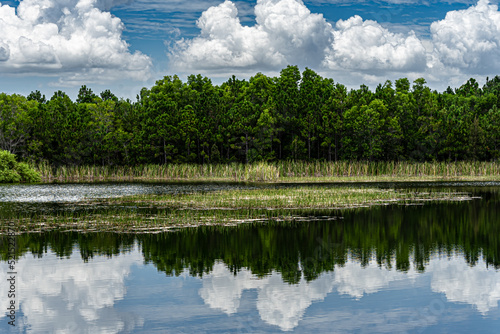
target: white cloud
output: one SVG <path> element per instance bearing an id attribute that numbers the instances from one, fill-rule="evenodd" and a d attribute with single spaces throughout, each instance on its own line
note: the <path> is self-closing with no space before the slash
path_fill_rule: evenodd
<path id="1" fill-rule="evenodd" d="M 207 305 L 214 309 L 218 309 L 227 314 L 232 314 L 236 313 L 239 307 L 243 290 L 258 288 L 263 282 L 259 280 L 249 271 L 244 269 L 234 276 L 221 261 L 214 265 L 211 273 L 203 277 L 203 287 L 199 290 L 199 294 L 203 299 Z"/>
<path id="2" fill-rule="evenodd" d="M 364 267 L 354 261 L 350 261 L 345 264 L 345 266 L 336 268 L 335 275 L 335 281 L 339 294 L 346 294 L 357 299 L 361 298 L 366 294 L 376 293 L 382 289 L 388 287 L 391 282 L 401 280 L 414 280 L 417 276 L 415 269 L 412 267 L 407 273 L 398 271 L 395 268 L 389 269 L 379 267 L 375 261 L 372 261 Z"/>
<path id="3" fill-rule="evenodd" d="M 10 49 L 8 45 L 2 42 L 0 42 L 0 61 L 5 61 L 9 59 L 10 55 Z"/>
<path id="4" fill-rule="evenodd" d="M 339 20 L 336 25 L 336 29 L 333 33 L 335 38 L 330 50 L 326 55 L 324 65 L 333 70 L 351 70 L 363 72 L 392 71 L 424 71 L 426 67 L 426 51 L 423 45 L 413 32 L 407 35 L 393 33 L 374 21 L 368 20 L 364 21 L 360 16 L 356 15 L 346 20 Z"/>
<path id="5" fill-rule="evenodd" d="M 426 51 L 423 45 L 413 32 L 407 35 L 393 33 L 374 21 L 363 21 L 361 17 L 355 16 L 347 20 L 338 21 L 335 29 L 326 21 L 322 14 L 314 14 L 299 0 L 258 0 L 255 9 L 255 25 L 251 27 L 241 25 L 236 6 L 229 0 L 215 7 L 211 7 L 203 13 L 197 23 L 201 31 L 198 37 L 188 40 L 180 40 L 171 55 L 172 68 L 183 71 L 190 70 L 206 71 L 227 70 L 231 68 L 241 71 L 280 69 L 289 64 L 338 71 L 356 71 L 362 73 L 376 73 L 382 71 L 424 71 L 426 67 Z"/>
<path id="6" fill-rule="evenodd" d="M 146 80 L 150 75 L 151 61 L 149 57 L 139 52 L 131 53 L 126 42 L 121 37 L 124 27 L 120 19 L 105 11 L 115 5 L 128 2 L 125 0 L 22 0 L 16 9 L 7 5 L 0 6 L 0 61 L 0 69 L 3 73 L 60 76 L 60 82 L 83 81 L 98 81 L 128 78 L 136 80 Z"/>
<path id="7" fill-rule="evenodd" d="M 265 278 L 259 279 L 247 269 L 242 269 L 235 275 L 221 262 L 215 264 L 212 272 L 203 277 L 203 286 L 198 293 L 211 308 L 219 309 L 228 314 L 236 313 L 244 290 L 257 289 L 258 293 L 256 306 L 261 319 L 267 323 L 276 326 L 285 331 L 291 330 L 297 326 L 305 311 L 314 301 L 322 300 L 332 291 L 334 283 L 333 274 L 324 274 L 312 282 L 308 282 L 303 278 L 296 284 L 289 284 L 283 281 L 282 274 L 274 272 Z"/>
<path id="8" fill-rule="evenodd" d="M 432 23 L 430 28 L 435 51 L 436 60 L 440 62 L 447 67 L 456 68 L 467 74 L 475 74 L 492 73 L 500 70 L 500 13 L 497 5 L 490 5 L 488 0 L 479 0 L 476 6 L 473 6 L 465 10 L 453 11 L 447 13 L 445 19 Z"/>
<path id="9" fill-rule="evenodd" d="M 240 69 L 266 69 L 283 67 L 290 63 L 317 64 L 322 60 L 324 52 L 331 40 L 331 25 L 325 20 L 321 14 L 312 14 L 300 0 L 258 0 L 255 8 L 256 24 L 251 27 L 241 25 L 238 15 L 238 10 L 233 2 L 227 1 L 215 7 L 211 7 L 204 12 L 196 23 L 201 31 L 199 36 L 193 39 L 179 41 L 171 55 L 171 60 L 175 69 L 213 70 L 233 68 Z"/>
<path id="10" fill-rule="evenodd" d="M 334 272 L 324 273 L 315 280 L 308 282 L 302 277 L 297 284 L 289 284 L 283 281 L 281 273 L 274 272 L 266 277 L 260 279 L 246 269 L 242 269 L 235 275 L 221 262 L 215 264 L 211 273 L 202 277 L 202 288 L 198 291 L 205 303 L 212 308 L 220 310 L 227 314 L 234 314 L 238 312 L 244 290 L 257 289 L 257 301 L 256 305 L 260 319 L 269 324 L 277 326 L 285 332 L 296 328 L 311 304 L 322 301 L 333 291 L 349 296 L 358 300 L 369 294 L 376 293 L 390 287 L 408 289 L 412 286 L 428 286 L 430 280 L 430 289 L 435 292 L 444 293 L 450 302 L 460 302 L 474 305 L 483 315 L 497 307 L 500 300 L 500 272 L 486 268 L 484 261 L 471 268 L 461 255 L 450 258 L 433 257 L 427 265 L 425 273 L 419 273 L 413 266 L 406 272 L 397 271 L 394 265 L 392 268 L 381 267 L 373 260 L 364 266 L 350 258 L 344 266 L 336 266 Z M 362 323 L 367 322 L 379 326 L 380 332 L 391 332 L 398 331 L 408 325 L 412 328 L 425 327 L 438 321 L 438 316 L 455 318 L 457 314 L 445 312 L 445 306 L 440 299 L 435 298 L 429 301 L 429 307 L 442 307 L 442 309 L 431 310 L 430 314 L 416 308 L 393 310 L 383 318 L 367 318 L 359 319 L 359 328 L 363 328 Z M 339 327 L 342 323 L 352 330 L 352 322 L 353 314 L 334 311 L 335 316 L 340 318 L 335 322 Z M 407 324 L 408 318 L 415 319 L 411 324 Z"/>
<path id="11" fill-rule="evenodd" d="M 278 326 L 284 331 L 288 331 L 297 327 L 307 308 L 315 301 L 323 301 L 328 294 L 333 290 L 334 284 L 333 273 L 328 273 L 322 275 L 313 281 L 308 282 L 303 278 L 296 284 L 286 284 L 280 274 L 274 274 L 268 277 L 266 283 L 262 286 L 257 299 L 257 309 L 262 320 L 270 324 Z"/>
<path id="12" fill-rule="evenodd" d="M 286 57 L 287 61 L 293 63 L 300 63 L 313 65 L 317 64 L 322 60 L 324 52 L 331 42 L 332 38 L 331 33 L 331 24 L 327 23 L 322 14 L 311 13 L 301 0 L 258 0 L 255 9 L 256 22 L 268 35 L 271 41 L 271 45 Z"/>
<path id="13" fill-rule="evenodd" d="M 346 20 L 340 20 L 332 27 L 321 14 L 311 13 L 301 0 L 257 0 L 255 7 L 255 25 L 245 26 L 241 24 L 236 6 L 230 0 L 212 7 L 203 12 L 197 23 L 200 33 L 196 38 L 179 40 L 170 52 L 171 69 L 183 73 L 196 71 L 210 75 L 216 75 L 221 72 L 242 75 L 253 74 L 258 71 L 276 72 L 289 64 L 311 67 L 326 76 L 332 76 L 348 85 L 361 82 L 371 84 L 405 76 L 413 79 L 424 77 L 439 89 L 443 89 L 450 84 L 460 84 L 471 76 L 478 75 L 495 74 L 500 68 L 500 13 L 497 6 L 483 0 L 466 10 L 449 11 L 445 19 L 431 23 L 429 38 L 420 37 L 412 30 L 406 33 L 397 33 L 389 26 L 383 26 L 375 20 L 363 20 L 358 14 Z M 407 1 L 391 1 L 397 3 Z"/>

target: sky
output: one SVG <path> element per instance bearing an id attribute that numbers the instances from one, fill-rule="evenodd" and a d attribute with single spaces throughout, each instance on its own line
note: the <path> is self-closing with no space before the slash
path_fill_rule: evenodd
<path id="1" fill-rule="evenodd" d="M 302 71 L 307 67 L 350 88 L 365 84 L 374 89 L 378 83 L 405 77 L 410 79 L 425 78 L 429 87 L 441 91 L 449 87 L 458 87 L 473 77 L 482 85 L 488 77 L 500 76 L 500 14 L 497 0 L 466 1 L 402 0 L 367 1 L 335 0 L 88 0 L 0 0 L 0 92 L 26 95 L 38 89 L 49 98 L 59 89 L 75 99 L 80 87 L 85 85 L 97 93 L 109 88 L 116 96 L 134 100 L 142 87 L 149 88 L 165 76 L 177 74 L 183 81 L 191 74 L 201 74 L 210 78 L 214 84 L 220 84 L 233 75 L 245 80 L 259 72 L 278 77 L 280 70 L 289 65 L 298 65 Z"/>

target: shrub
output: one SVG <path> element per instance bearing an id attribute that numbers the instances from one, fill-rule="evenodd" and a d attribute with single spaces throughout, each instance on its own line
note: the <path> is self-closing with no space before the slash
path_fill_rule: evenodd
<path id="1" fill-rule="evenodd" d="M 29 182 L 40 182 L 41 178 L 40 174 L 33 169 L 29 167 L 29 165 L 25 163 L 18 163 L 15 158 L 15 155 L 7 151 L 0 150 L 0 183 L 6 183 Z"/>

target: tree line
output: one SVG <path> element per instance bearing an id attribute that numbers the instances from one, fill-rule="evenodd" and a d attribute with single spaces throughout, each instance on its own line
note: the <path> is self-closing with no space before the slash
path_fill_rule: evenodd
<path id="1" fill-rule="evenodd" d="M 47 161 L 54 165 L 125 165 L 183 163 L 215 163 L 293 160 L 442 161 L 473 160 L 497 160 L 500 156 L 500 77 L 496 76 L 481 88 L 475 79 L 470 79 L 461 87 L 440 92 L 430 89 L 422 77 L 410 83 L 407 77 L 379 84 L 373 92 L 365 85 L 349 90 L 344 86 L 307 68 L 301 73 L 297 66 L 288 66 L 275 78 L 259 73 L 247 80 L 241 80 L 233 76 L 221 85 L 214 85 L 209 78 L 191 74 L 184 83 L 178 76 L 166 76 L 149 89 L 143 87 L 135 101 L 120 99 L 109 90 L 96 94 L 86 86 L 81 87 L 76 101 L 72 101 L 65 92 L 58 91 L 48 100 L 37 90 L 26 96 L 0 93 L 0 148 L 16 154 L 23 160 Z"/>

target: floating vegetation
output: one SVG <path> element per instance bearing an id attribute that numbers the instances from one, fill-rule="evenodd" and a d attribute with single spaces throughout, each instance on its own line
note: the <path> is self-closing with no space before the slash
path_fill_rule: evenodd
<path id="1" fill-rule="evenodd" d="M 209 192 L 154 194 L 138 195 L 74 202 L 58 203 L 58 210 L 26 212 L 4 210 L 0 222 L 0 233 L 5 233 L 10 222 L 14 221 L 18 232 L 42 232 L 55 229 L 60 230 L 87 232 L 96 231 L 139 232 L 161 232 L 183 227 L 213 225 L 231 226 L 251 222 L 335 220 L 341 217 L 340 210 L 353 209 L 364 207 L 399 204 L 408 205 L 432 201 L 462 201 L 474 199 L 470 194 L 449 189 L 440 189 L 402 190 L 361 187 L 356 188 L 344 186 L 334 187 L 301 186 L 297 187 L 262 188 L 221 190 Z"/>
<path id="2" fill-rule="evenodd" d="M 226 190 L 207 193 L 148 195 L 127 196 L 122 198 L 108 199 L 102 202 L 107 203 L 144 205 L 145 204 L 178 209 L 182 208 L 209 209 L 332 209 L 350 208 L 361 206 L 391 204 L 400 202 L 443 201 L 457 201 L 473 199 L 469 194 L 452 190 L 428 191 L 418 191 L 372 188 L 363 187 L 355 188 L 345 186 L 339 187 L 301 186 L 303 187 Z"/>
<path id="3" fill-rule="evenodd" d="M 215 225 L 222 226 L 234 226 L 249 223 L 267 223 L 273 221 L 279 222 L 294 221 L 303 221 L 334 220 L 342 219 L 331 212 L 298 212 L 269 210 L 179 210 L 158 212 L 154 213 L 141 211 L 125 213 L 115 209 L 96 213 L 85 214 L 77 213 L 70 214 L 66 212 L 54 215 L 39 215 L 35 217 L 0 219 L 0 234 L 6 234 L 8 227 L 12 228 L 12 222 L 14 222 L 16 233 L 40 233 L 55 230 L 68 232 L 73 231 L 85 233 L 102 231 L 133 233 L 156 233 L 176 230 L 180 228 Z"/>

